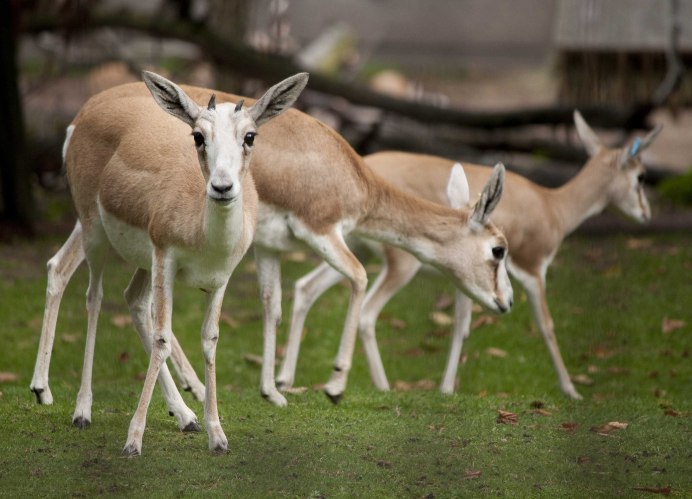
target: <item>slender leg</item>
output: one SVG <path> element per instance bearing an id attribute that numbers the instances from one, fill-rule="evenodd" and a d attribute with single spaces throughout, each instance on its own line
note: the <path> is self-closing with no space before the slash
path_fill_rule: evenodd
<path id="1" fill-rule="evenodd" d="M 87 292 L 87 313 L 88 317 L 86 341 L 81 383 L 77 398 L 76 407 L 72 417 L 73 425 L 81 429 L 88 427 L 91 422 L 92 390 L 92 377 L 94 350 L 98 319 L 100 311 L 103 293 L 102 288 L 102 275 L 108 248 L 104 246 L 98 244 L 87 250 L 87 262 L 89 266 L 89 286 Z"/>
<path id="2" fill-rule="evenodd" d="M 551 357 L 559 382 L 562 392 L 570 398 L 579 400 L 583 397 L 578 393 L 571 380 L 569 374 L 562 358 L 555 334 L 553 321 L 549 311 L 545 293 L 545 280 L 540 277 L 526 274 L 519 277 L 526 290 L 533 310 L 534 317 L 543 336 L 547 348 Z"/>
<path id="3" fill-rule="evenodd" d="M 377 318 L 385 305 L 396 293 L 410 281 L 420 268 L 421 264 L 417 259 L 408 253 L 392 247 L 384 247 L 385 266 L 366 295 L 360 320 L 359 331 L 368 363 L 372 381 L 379 390 L 389 390 L 389 385 L 378 348 L 375 334 Z"/>
<path id="4" fill-rule="evenodd" d="M 296 281 L 294 292 L 293 307 L 285 357 L 279 374 L 276 381 L 278 388 L 283 389 L 289 388 L 293 385 L 304 324 L 307 314 L 317 298 L 334 285 L 341 281 L 344 276 L 324 261 L 311 272 Z"/>
<path id="5" fill-rule="evenodd" d="M 175 272 L 173 259 L 169 253 L 155 246 L 152 256 L 152 275 L 154 324 L 150 360 L 140 400 L 129 427 L 127 442 L 122 453 L 127 456 L 135 456 L 141 454 L 142 440 L 146 422 L 146 417 L 155 384 L 162 365 L 171 352 L 171 335 L 172 301 L 173 281 Z"/>
<path id="6" fill-rule="evenodd" d="M 151 332 L 153 328 L 151 314 L 151 284 L 148 271 L 141 269 L 137 269 L 124 294 L 136 329 L 148 355 L 151 355 Z M 177 389 L 165 362 L 161 367 L 158 380 L 169 410 L 175 417 L 181 430 L 186 432 L 201 431 L 196 416 L 186 405 Z"/>
<path id="7" fill-rule="evenodd" d="M 263 397 L 278 406 L 283 407 L 287 405 L 286 399 L 276 388 L 274 379 L 276 346 L 276 331 L 281 318 L 281 272 L 280 261 L 278 253 L 255 245 L 255 255 L 260 295 L 263 307 L 263 339 L 264 343 L 260 385 L 260 392 Z"/>
<path id="8" fill-rule="evenodd" d="M 53 398 L 49 386 L 48 378 L 51 355 L 53 346 L 58 313 L 63 293 L 71 277 L 79 265 L 85 259 L 82 234 L 82 227 L 79 220 L 67 240 L 56 254 L 47 263 L 48 278 L 43 322 L 34 373 L 30 387 L 31 391 L 36 394 L 37 404 L 52 404 Z"/>
<path id="9" fill-rule="evenodd" d="M 358 324 L 367 285 L 367 275 L 363 267 L 355 256 L 351 252 L 345 243 L 340 233 L 333 233 L 320 237 L 319 243 L 312 246 L 321 249 L 320 253 L 323 258 L 338 271 L 342 273 L 351 283 L 351 296 L 338 353 L 334 363 L 332 374 L 324 389 L 325 393 L 333 403 L 338 403 L 345 390 L 349 371 L 351 367 L 357 333 Z"/>
<path id="10" fill-rule="evenodd" d="M 226 286 L 211 292 L 202 329 L 202 348 L 205 360 L 205 384 L 206 388 L 204 412 L 204 418 L 209 440 L 209 449 L 218 452 L 225 452 L 228 448 L 228 442 L 220 423 L 217 404 L 215 358 L 219 332 L 219 322 L 224 294 Z"/>
<path id="11" fill-rule="evenodd" d="M 468 337 L 470 333 L 470 325 L 472 313 L 472 300 L 461 292 L 457 290 L 455 296 L 454 322 L 453 326 L 452 337 L 447 365 L 440 386 L 440 391 L 445 394 L 450 394 L 454 393 L 455 387 L 455 380 L 464 339 Z"/>
<path id="12" fill-rule="evenodd" d="M 174 333 L 171 337 L 171 345 L 172 349 L 170 359 L 179 380 L 184 390 L 191 392 L 195 400 L 200 401 L 204 401 L 205 397 L 205 386 L 199 379 L 194 369 L 185 355 Z"/>

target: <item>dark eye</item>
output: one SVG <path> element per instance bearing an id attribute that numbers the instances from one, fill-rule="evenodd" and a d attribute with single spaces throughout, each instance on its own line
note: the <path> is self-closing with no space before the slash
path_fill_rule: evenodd
<path id="1" fill-rule="evenodd" d="M 643 185 L 645 181 L 645 175 L 644 173 L 640 173 L 637 177 L 637 181 L 639 185 Z"/>
<path id="2" fill-rule="evenodd" d="M 198 148 L 204 145 L 204 136 L 199 132 L 194 132 L 192 133 L 195 143 L 195 144 Z"/>
<path id="3" fill-rule="evenodd" d="M 244 144 L 250 147 L 253 146 L 254 141 L 256 134 L 255 132 L 249 132 L 245 134 L 244 140 Z"/>
<path id="4" fill-rule="evenodd" d="M 497 246 L 492 248 L 492 253 L 495 258 L 499 260 L 500 260 L 504 257 L 505 253 L 505 248 L 501 246 Z"/>

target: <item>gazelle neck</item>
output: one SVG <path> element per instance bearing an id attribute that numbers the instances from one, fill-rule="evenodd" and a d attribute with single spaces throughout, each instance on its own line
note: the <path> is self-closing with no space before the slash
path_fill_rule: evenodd
<path id="1" fill-rule="evenodd" d="M 602 151 L 588 161 L 578 174 L 563 186 L 553 191 L 556 209 L 565 235 L 571 233 L 585 220 L 603 211 L 609 205 L 609 189 L 616 166 L 612 164 L 617 158 L 617 154 L 613 151 Z"/>
<path id="2" fill-rule="evenodd" d="M 373 197 L 373 203 L 369 212 L 355 230 L 359 234 L 409 251 L 421 260 L 427 262 L 432 261 L 438 247 L 443 246 L 448 234 L 451 230 L 460 228 L 464 222 L 462 214 L 447 207 L 412 196 L 401 191 L 381 180 L 376 179 L 377 195 Z"/>

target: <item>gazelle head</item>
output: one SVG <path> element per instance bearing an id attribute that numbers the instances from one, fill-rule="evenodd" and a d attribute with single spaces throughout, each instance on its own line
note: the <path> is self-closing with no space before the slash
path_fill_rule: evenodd
<path id="1" fill-rule="evenodd" d="M 660 125 L 646 135 L 643 139 L 637 138 L 620 149 L 607 149 L 586 122 L 578 111 L 574 111 L 574 120 L 578 134 L 592 160 L 596 161 L 604 154 L 610 154 L 609 168 L 613 168 L 613 176 L 608 188 L 608 201 L 626 216 L 641 223 L 649 221 L 651 217 L 651 210 L 644 190 L 645 168 L 641 160 L 641 155 L 644 150 L 649 147 L 662 128 Z"/>
<path id="2" fill-rule="evenodd" d="M 190 147 L 195 147 L 206 183 L 206 193 L 209 199 L 221 206 L 228 206 L 237 198 L 241 191 L 241 179 L 248 170 L 257 131 L 260 126 L 280 114 L 294 103 L 308 82 L 308 73 L 300 73 L 286 79 L 270 88 L 254 105 L 245 107 L 242 100 L 236 104 L 228 103 L 216 104 L 215 95 L 211 95 L 207 106 L 199 106 L 178 86 L 165 78 L 152 72 L 143 71 L 143 79 L 159 106 L 168 113 L 178 118 L 190 126 L 192 130 Z"/>
<path id="3" fill-rule="evenodd" d="M 451 278 L 455 285 L 488 309 L 500 313 L 509 312 L 513 303 L 513 292 L 506 268 L 508 246 L 506 238 L 496 226 L 489 221 L 490 215 L 500 201 L 504 182 L 505 169 L 503 163 L 497 163 L 479 198 L 468 217 L 464 230 L 455 232 L 451 240 L 445 242 L 446 251 L 439 263 L 440 270 Z M 447 194 L 450 206 L 455 209 L 459 210 L 469 207 L 469 186 L 462 166 L 457 163 L 452 169 L 447 187 Z"/>

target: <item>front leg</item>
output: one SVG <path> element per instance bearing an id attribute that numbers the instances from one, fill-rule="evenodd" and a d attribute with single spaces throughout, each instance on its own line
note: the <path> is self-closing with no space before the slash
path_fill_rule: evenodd
<path id="1" fill-rule="evenodd" d="M 206 391 L 205 395 L 204 418 L 209 440 L 209 449 L 213 451 L 224 452 L 228 450 L 228 442 L 220 423 L 217 404 L 215 358 L 219 332 L 219 322 L 224 294 L 227 285 L 210 293 L 209 300 L 202 329 L 202 348 L 205 360 L 205 383 Z"/>
<path id="2" fill-rule="evenodd" d="M 470 333 L 470 324 L 472 313 L 472 303 L 471 299 L 461 292 L 457 290 L 455 294 L 455 300 L 454 319 L 451 344 L 447 363 L 440 387 L 440 391 L 445 394 L 450 394 L 454 393 L 455 387 L 455 380 L 464 339 L 468 337 Z"/>
<path id="3" fill-rule="evenodd" d="M 171 330 L 173 284 L 175 273 L 175 264 L 172 251 L 154 247 L 152 257 L 153 317 L 154 326 L 149 365 L 139 403 L 130 424 L 127 442 L 122 453 L 127 456 L 136 456 L 141 454 L 142 440 L 146 422 L 146 417 L 155 384 L 163 363 L 170 354 L 172 329 Z"/>
<path id="4" fill-rule="evenodd" d="M 255 245 L 255 255 L 259 288 L 263 310 L 263 337 L 264 341 L 260 388 L 260 392 L 263 397 L 278 406 L 283 407 L 287 405 L 287 399 L 277 390 L 274 379 L 276 347 L 276 331 L 281 318 L 281 271 L 279 255 L 275 252 L 266 249 Z"/>

